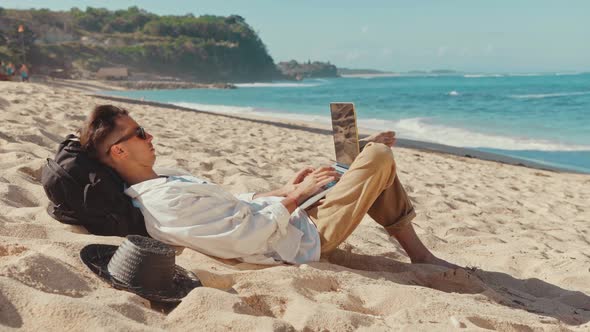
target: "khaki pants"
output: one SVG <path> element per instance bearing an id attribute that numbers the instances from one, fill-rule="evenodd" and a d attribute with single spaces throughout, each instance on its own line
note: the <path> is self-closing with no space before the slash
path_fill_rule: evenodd
<path id="1" fill-rule="evenodd" d="M 397 229 L 404 228 L 415 216 L 415 211 L 404 189 L 396 176 L 396 166 L 391 149 L 384 144 L 374 143 L 369 143 L 357 157 L 349 169 L 327 195 L 320 205 L 306 211 L 316 225 L 320 235 L 322 254 L 332 251 L 352 233 L 367 213 L 391 234 Z"/>

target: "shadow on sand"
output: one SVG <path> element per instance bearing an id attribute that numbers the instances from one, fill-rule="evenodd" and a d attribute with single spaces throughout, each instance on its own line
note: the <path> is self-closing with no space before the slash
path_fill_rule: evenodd
<path id="1" fill-rule="evenodd" d="M 328 259 L 330 263 L 339 265 L 353 270 L 357 273 L 369 278 L 384 278 L 390 281 L 401 284 L 422 286 L 446 292 L 453 292 L 467 294 L 483 294 L 496 303 L 512 308 L 523 310 L 540 315 L 554 318 L 568 325 L 581 325 L 590 321 L 590 297 L 582 292 L 564 289 L 536 278 L 526 279 L 517 279 L 505 273 L 473 269 L 457 269 L 451 270 L 433 265 L 404 263 L 380 256 L 375 256 L 353 253 L 345 250 L 337 249 Z M 317 268 L 328 269 L 326 265 L 320 264 Z"/>
<path id="2" fill-rule="evenodd" d="M 12 328 L 18 328 L 22 327 L 23 323 L 22 319 L 20 315 L 17 310 L 4 295 L 0 291 L 0 331 L 2 326 L 6 326 Z"/>

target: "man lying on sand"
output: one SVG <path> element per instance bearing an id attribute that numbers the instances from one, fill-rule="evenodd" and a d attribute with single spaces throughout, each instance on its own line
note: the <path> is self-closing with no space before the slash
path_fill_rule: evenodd
<path id="1" fill-rule="evenodd" d="M 306 168 L 300 171 L 282 188 L 266 193 L 231 195 L 219 186 L 194 176 L 180 175 L 160 176 L 153 169 L 156 157 L 151 136 L 129 116 L 127 111 L 110 105 L 101 105 L 93 110 L 81 131 L 81 145 L 93 156 L 116 171 L 130 186 L 126 191 L 143 213 L 148 233 L 154 238 L 171 245 L 188 247 L 211 256 L 260 264 L 275 264 L 284 262 L 298 264 L 320 260 L 320 255 L 331 252 L 351 234 L 367 213 L 397 239 L 414 263 L 424 263 L 452 267 L 457 267 L 433 255 L 420 240 L 414 230 L 411 221 L 415 216 L 414 209 L 396 174 L 396 166 L 391 149 L 396 140 L 392 132 L 380 133 L 365 139 L 363 149 L 349 169 L 321 202 L 304 211 L 297 206 L 316 193 L 321 187 L 338 178 L 338 174 L 332 167 Z"/>

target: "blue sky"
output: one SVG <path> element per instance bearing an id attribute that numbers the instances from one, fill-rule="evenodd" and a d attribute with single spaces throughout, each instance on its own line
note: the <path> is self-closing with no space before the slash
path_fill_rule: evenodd
<path id="1" fill-rule="evenodd" d="M 84 8 L 88 6 L 113 9 L 126 8 L 134 5 L 158 14 L 187 14 L 241 15 L 258 32 L 276 62 L 293 59 L 329 61 L 341 67 L 378 69 L 396 71 L 427 69 L 451 69 L 476 72 L 590 71 L 590 0 L 553 1 L 539 0 L 486 1 L 468 0 L 349 1 L 273 0 L 226 1 L 218 0 L 115 1 L 27 0 L 2 0 L 0 6 L 7 8 L 48 8 L 56 10 L 66 10 L 72 7 Z"/>

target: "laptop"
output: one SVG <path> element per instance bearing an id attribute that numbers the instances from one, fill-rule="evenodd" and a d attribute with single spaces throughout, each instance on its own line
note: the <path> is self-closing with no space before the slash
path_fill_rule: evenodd
<path id="1" fill-rule="evenodd" d="M 333 166 L 340 175 L 344 174 L 348 169 L 360 152 L 357 123 L 356 117 L 355 108 L 353 103 L 336 102 L 330 104 L 330 108 L 332 125 L 332 131 L 334 142 L 336 162 Z M 298 207 L 305 209 L 314 204 L 325 196 L 337 182 L 333 181 L 325 186 L 316 194 L 308 199 Z"/>

